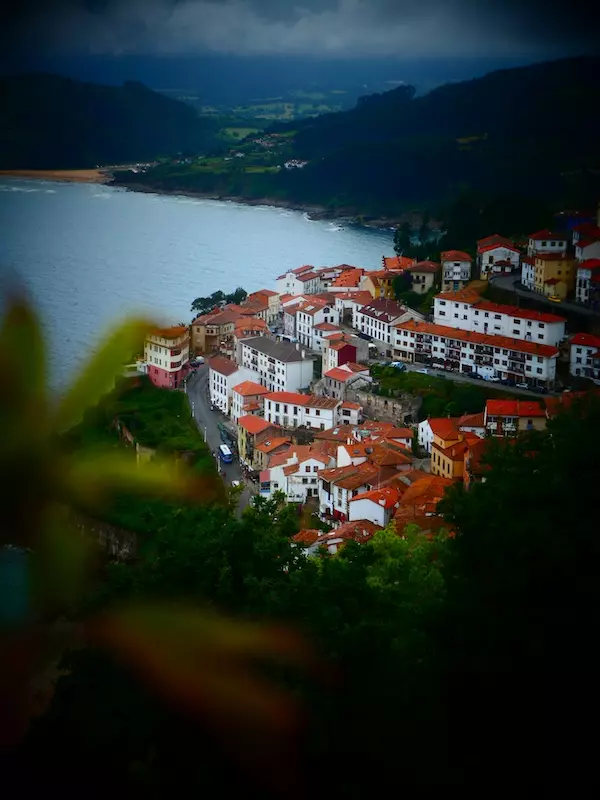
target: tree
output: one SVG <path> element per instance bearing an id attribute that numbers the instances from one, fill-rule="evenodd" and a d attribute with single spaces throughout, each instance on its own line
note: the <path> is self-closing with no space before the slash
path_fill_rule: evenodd
<path id="1" fill-rule="evenodd" d="M 396 229 L 394 236 L 394 249 L 397 255 L 402 256 L 410 248 L 412 231 L 410 224 L 408 222 L 404 222 L 400 227 Z"/>
<path id="2" fill-rule="evenodd" d="M 396 299 L 402 299 L 402 296 L 412 291 L 412 276 L 410 272 L 404 270 L 395 276 L 392 282 L 392 285 Z"/>

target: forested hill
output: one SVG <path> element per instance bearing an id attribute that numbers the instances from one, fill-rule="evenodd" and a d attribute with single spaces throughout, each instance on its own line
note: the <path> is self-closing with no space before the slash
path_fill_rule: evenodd
<path id="1" fill-rule="evenodd" d="M 2 121 L 0 125 L 0 169 L 41 169 L 92 168 L 98 165 L 150 160 L 158 156 L 201 149 L 212 143 L 213 123 L 199 117 L 188 105 L 152 91 L 140 83 L 128 82 L 119 87 L 83 83 L 56 75 L 31 73 L 0 77 L 0 102 L 2 109 Z"/>
<path id="2" fill-rule="evenodd" d="M 334 198 L 341 204 L 390 210 L 404 202 L 416 203 L 450 199 L 465 188 L 488 191 L 512 191 L 523 187 L 558 199 L 585 194 L 595 197 L 598 187 L 597 171 L 600 167 L 600 81 L 600 58 L 579 57 L 490 73 L 482 78 L 445 85 L 422 97 L 414 97 L 414 87 L 402 86 L 386 93 L 362 98 L 354 109 L 273 128 L 280 132 L 294 130 L 294 155 L 312 163 L 286 178 L 289 197 L 302 202 L 318 202 Z"/>

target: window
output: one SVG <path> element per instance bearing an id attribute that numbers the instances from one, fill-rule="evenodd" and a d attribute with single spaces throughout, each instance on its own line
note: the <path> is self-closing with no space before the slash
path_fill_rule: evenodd
<path id="1" fill-rule="evenodd" d="M 456 312 L 454 315 L 455 320 L 456 319 L 458 319 L 458 315 L 459 316 Z"/>
<path id="2" fill-rule="evenodd" d="M 308 478 L 303 477 L 302 480 L 302 484 L 304 485 L 308 484 Z"/>
<path id="3" fill-rule="evenodd" d="M 280 411 L 280 404 L 278 403 L 276 403 L 275 407 L 275 411 L 278 412 Z"/>
<path id="4" fill-rule="evenodd" d="M 307 472 L 307 473 L 311 471 L 311 467 L 310 466 L 306 466 L 305 468 L 305 472 Z"/>
<path id="5" fill-rule="evenodd" d="M 582 360 L 581 357 L 577 357 L 576 359 L 576 363 L 580 364 L 581 362 L 582 364 Z"/>
<path id="6" fill-rule="evenodd" d="M 315 412 L 316 417 L 317 416 L 320 416 L 320 411 L 318 408 Z"/>
<path id="7" fill-rule="evenodd" d="M 317 472 L 319 468 L 318 466 L 313 466 L 313 472 Z"/>
<path id="8" fill-rule="evenodd" d="M 576 353 L 581 354 L 582 350 L 581 348 L 576 348 Z"/>
<path id="9" fill-rule="evenodd" d="M 494 317 L 494 319 L 498 320 L 501 319 L 501 315 L 499 314 L 495 314 Z"/>
<path id="10" fill-rule="evenodd" d="M 530 361 L 532 360 L 532 356 L 531 355 L 527 355 L 526 358 L 529 362 Z"/>
<path id="11" fill-rule="evenodd" d="M 542 368 L 537 368 L 536 372 L 538 373 L 536 374 L 542 374 L 543 372 Z"/>
<path id="12" fill-rule="evenodd" d="M 542 340 L 544 339 L 544 335 L 542 334 L 538 334 L 538 340 Z"/>

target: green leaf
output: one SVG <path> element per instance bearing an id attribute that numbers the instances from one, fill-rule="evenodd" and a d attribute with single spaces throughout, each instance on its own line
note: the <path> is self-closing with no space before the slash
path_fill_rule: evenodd
<path id="1" fill-rule="evenodd" d="M 98 350 L 61 401 L 54 420 L 55 428 L 61 432 L 70 428 L 80 422 L 86 409 L 94 405 L 108 392 L 114 387 L 115 379 L 126 361 L 140 344 L 146 334 L 153 326 L 150 321 L 138 319 L 124 321 Z"/>
<path id="2" fill-rule="evenodd" d="M 99 507 L 111 499 L 115 492 L 130 492 L 146 496 L 193 501 L 208 501 L 217 497 L 220 483 L 216 477 L 200 475 L 191 471 L 185 464 L 170 457 L 157 458 L 138 464 L 132 452 L 102 451 L 98 452 L 74 455 L 67 464 L 64 481 L 67 497 L 88 507 Z"/>

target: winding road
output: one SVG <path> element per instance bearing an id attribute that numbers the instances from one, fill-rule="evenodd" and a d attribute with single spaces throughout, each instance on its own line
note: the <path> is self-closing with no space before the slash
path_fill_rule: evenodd
<path id="1" fill-rule="evenodd" d="M 219 446 L 222 442 L 219 427 L 219 423 L 223 424 L 230 433 L 232 440 L 237 441 L 236 426 L 219 411 L 211 411 L 208 389 L 209 368 L 206 363 L 197 369 L 196 374 L 191 374 L 187 381 L 186 388 L 194 418 L 203 437 L 216 459 Z M 232 464 L 220 464 L 224 481 L 229 487 L 234 480 L 240 481 L 243 487 L 238 506 L 238 518 L 249 503 L 258 489 L 250 482 L 245 479 L 235 453 Z"/>

